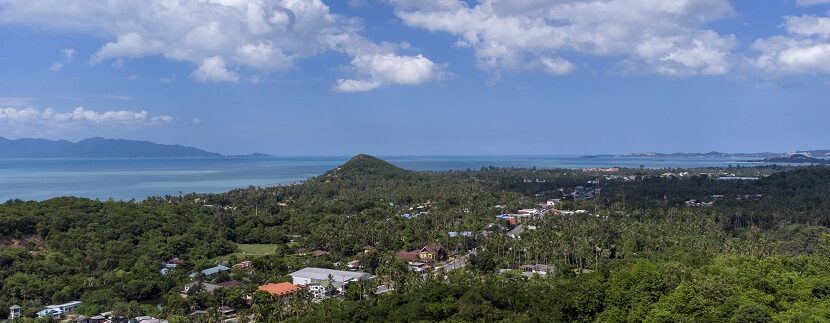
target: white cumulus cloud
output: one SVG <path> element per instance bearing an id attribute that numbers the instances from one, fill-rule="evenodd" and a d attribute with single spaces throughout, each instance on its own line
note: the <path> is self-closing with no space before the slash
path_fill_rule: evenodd
<path id="1" fill-rule="evenodd" d="M 218 81 L 239 82 L 239 75 L 227 69 L 223 59 L 220 57 L 210 57 L 204 59 L 196 71 L 193 72 L 194 78 L 200 81 Z"/>
<path id="2" fill-rule="evenodd" d="M 792 74 L 815 73 L 830 74 L 830 17 L 826 16 L 822 17 L 806 15 L 808 16 L 793 16 L 785 17 L 785 27 L 788 35 L 780 35 L 758 40 L 751 46 L 759 54 L 750 60 L 751 65 L 764 72 L 772 74 Z"/>
<path id="3" fill-rule="evenodd" d="M 571 53 L 620 58 L 634 66 L 653 72 L 675 76 L 706 74 L 726 74 L 732 66 L 731 51 L 736 41 L 733 35 L 722 35 L 706 28 L 706 24 L 733 14 L 733 9 L 727 0 L 482 0 L 475 5 L 459 0 L 390 0 L 395 8 L 396 15 L 407 25 L 437 32 L 445 32 L 457 36 L 456 46 L 473 48 L 480 67 L 491 70 L 541 70 L 557 75 L 567 74 L 575 70 L 575 66 L 566 59 Z"/>
<path id="4" fill-rule="evenodd" d="M 0 5 L 0 24 L 22 24 L 59 30 L 70 30 L 90 34 L 107 40 L 89 59 L 93 64 L 113 60 L 118 67 L 123 60 L 151 56 L 162 56 L 173 60 L 189 62 L 196 66 L 192 76 L 199 81 L 213 81 L 236 82 L 247 72 L 255 75 L 294 68 L 298 60 L 332 51 L 348 54 L 354 64 L 376 55 L 395 57 L 403 69 L 411 69 L 414 64 L 433 64 L 427 58 L 417 55 L 412 56 L 399 53 L 400 48 L 370 41 L 361 35 L 361 27 L 358 20 L 331 12 L 329 7 L 320 0 L 153 0 L 131 1 L 69 0 L 1 0 Z M 368 66 L 352 65 L 353 78 L 376 83 L 376 88 L 389 84 L 415 85 L 432 79 L 421 76 L 392 76 Z M 421 74 L 434 72 L 419 70 Z"/>
<path id="5" fill-rule="evenodd" d="M 421 55 L 413 56 L 402 56 L 389 53 L 385 54 L 359 55 L 353 59 L 352 64 L 362 77 L 362 79 L 343 79 L 339 80 L 334 89 L 343 92 L 355 92 L 372 90 L 384 84 L 393 84 L 412 85 L 419 84 L 430 81 L 436 78 L 439 72 L 439 68 L 431 61 Z"/>

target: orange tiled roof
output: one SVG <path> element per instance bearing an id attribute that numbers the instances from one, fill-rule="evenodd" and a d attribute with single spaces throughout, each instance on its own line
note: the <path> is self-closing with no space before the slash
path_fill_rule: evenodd
<path id="1" fill-rule="evenodd" d="M 258 290 L 264 291 L 272 295 L 277 296 L 283 296 L 292 294 L 300 290 L 300 287 L 287 282 L 283 282 L 281 283 L 271 283 L 263 285 L 258 287 Z"/>

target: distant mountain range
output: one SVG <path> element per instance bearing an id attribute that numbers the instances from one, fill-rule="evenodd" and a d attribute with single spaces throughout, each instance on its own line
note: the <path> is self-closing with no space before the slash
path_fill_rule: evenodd
<path id="1" fill-rule="evenodd" d="M 63 140 L 33 139 L 26 138 L 13 140 L 0 137 L 0 158 L 157 158 L 180 157 L 225 157 L 223 155 L 187 146 L 159 144 L 146 141 L 138 141 L 119 139 L 90 138 L 75 142 Z M 247 156 L 268 156 L 260 154 L 253 154 Z"/>

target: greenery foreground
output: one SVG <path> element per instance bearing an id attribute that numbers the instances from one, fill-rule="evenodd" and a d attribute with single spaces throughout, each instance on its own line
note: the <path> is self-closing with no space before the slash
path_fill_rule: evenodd
<path id="1" fill-rule="evenodd" d="M 242 321 L 250 317 L 257 321 L 342 322 L 476 321 L 481 322 L 830 322 L 830 168 L 821 166 L 670 170 L 622 169 L 609 173 L 593 170 L 487 168 L 448 172 L 410 172 L 362 154 L 338 168 L 298 185 L 240 189 L 221 194 L 195 194 L 152 198 L 142 201 L 103 201 L 66 197 L 39 202 L 12 200 L 0 205 L 0 317 L 6 317 L 9 305 L 21 305 L 27 322 L 45 305 L 75 300 L 84 301 L 77 313 L 91 315 L 106 311 L 129 317 L 148 314 L 175 322 L 218 321 L 215 317 L 192 318 L 189 312 L 232 305 Z M 260 283 L 290 281 L 287 273 L 309 266 L 339 268 L 352 259 L 361 261 L 362 270 L 378 276 L 366 284 L 351 284 L 342 300 L 331 298 L 318 303 L 301 296 L 286 303 L 255 291 Z M 396 251 L 417 249 L 428 244 L 441 244 L 453 255 L 468 259 L 465 268 L 422 275 L 409 270 L 406 262 L 395 258 Z M 252 259 L 252 267 L 220 274 L 242 282 L 241 286 L 180 297 L 182 286 L 190 281 L 188 274 L 226 260 L 231 264 Z M 522 223 L 535 228 L 514 239 L 506 231 L 515 225 L 495 216 L 534 206 L 551 199 L 561 199 L 556 209 L 587 211 L 573 214 L 550 214 Z M 525 277 L 508 270 L 527 264 L 546 264 L 552 268 L 550 275 Z M 185 263 L 165 276 L 159 273 L 163 261 L 178 256 Z M 761 178 L 757 180 L 718 180 L 722 173 Z M 368 291 L 383 283 L 394 291 L 378 295 Z M 589 198 L 577 194 L 587 186 L 597 194 Z M 316 257 L 302 250 L 326 250 L 328 254 Z M 422 209 L 427 211 L 418 216 L 401 217 Z M 470 230 L 471 236 L 448 234 Z M 255 295 L 250 305 L 242 296 Z"/>

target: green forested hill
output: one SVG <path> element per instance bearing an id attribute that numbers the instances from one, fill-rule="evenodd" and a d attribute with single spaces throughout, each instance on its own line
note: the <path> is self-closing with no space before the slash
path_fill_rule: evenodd
<path id="1" fill-rule="evenodd" d="M 99 201 L 75 198 L 59 198 L 41 202 L 9 201 L 0 206 L 0 316 L 12 304 L 21 305 L 29 316 L 46 304 L 79 299 L 85 303 L 80 312 L 92 314 L 111 309 L 126 315 L 150 314 L 182 321 L 190 311 L 231 303 L 241 314 L 253 314 L 262 321 L 504 321 L 699 322 L 830 321 L 830 169 L 826 167 L 685 170 L 689 175 L 664 177 L 665 170 L 622 170 L 613 176 L 570 170 L 486 168 L 478 170 L 430 173 L 410 172 L 370 156 L 360 155 L 338 168 L 298 185 L 239 189 L 225 193 L 152 198 L 139 202 Z M 350 289 L 343 301 L 331 299 L 318 304 L 301 301 L 287 307 L 273 300 L 258 298 L 255 306 L 245 305 L 239 297 L 264 282 L 283 281 L 286 274 L 306 266 L 332 267 L 359 258 L 365 270 L 379 276 L 372 284 L 387 284 L 395 291 L 381 296 Z M 407 270 L 406 264 L 392 257 L 396 251 L 417 249 L 426 244 L 442 244 L 452 256 L 467 258 L 466 268 L 424 278 Z M 235 261 L 253 259 L 253 270 L 234 270 L 212 280 L 238 279 L 244 286 L 183 298 L 178 295 L 190 272 L 215 265 L 217 260 Z M 560 199 L 557 209 L 587 211 L 569 215 L 550 215 L 523 224 L 537 227 L 512 240 L 505 232 L 513 226 L 496 215 L 532 207 L 550 199 Z M 526 279 L 512 272 L 499 274 L 499 269 L 515 269 L 524 264 L 546 264 L 553 269 L 549 277 Z M 724 171 L 763 177 L 756 181 L 721 181 L 710 173 Z M 179 256 L 185 264 L 163 277 L 159 272 L 163 260 Z M 300 250 L 327 250 L 326 256 L 313 257 Z M 576 193 L 596 189 L 596 197 L 587 200 Z M 449 232 L 470 231 L 472 237 L 450 236 Z M 710 206 L 686 206 L 693 199 Z M 376 251 L 363 253 L 367 244 Z"/>

